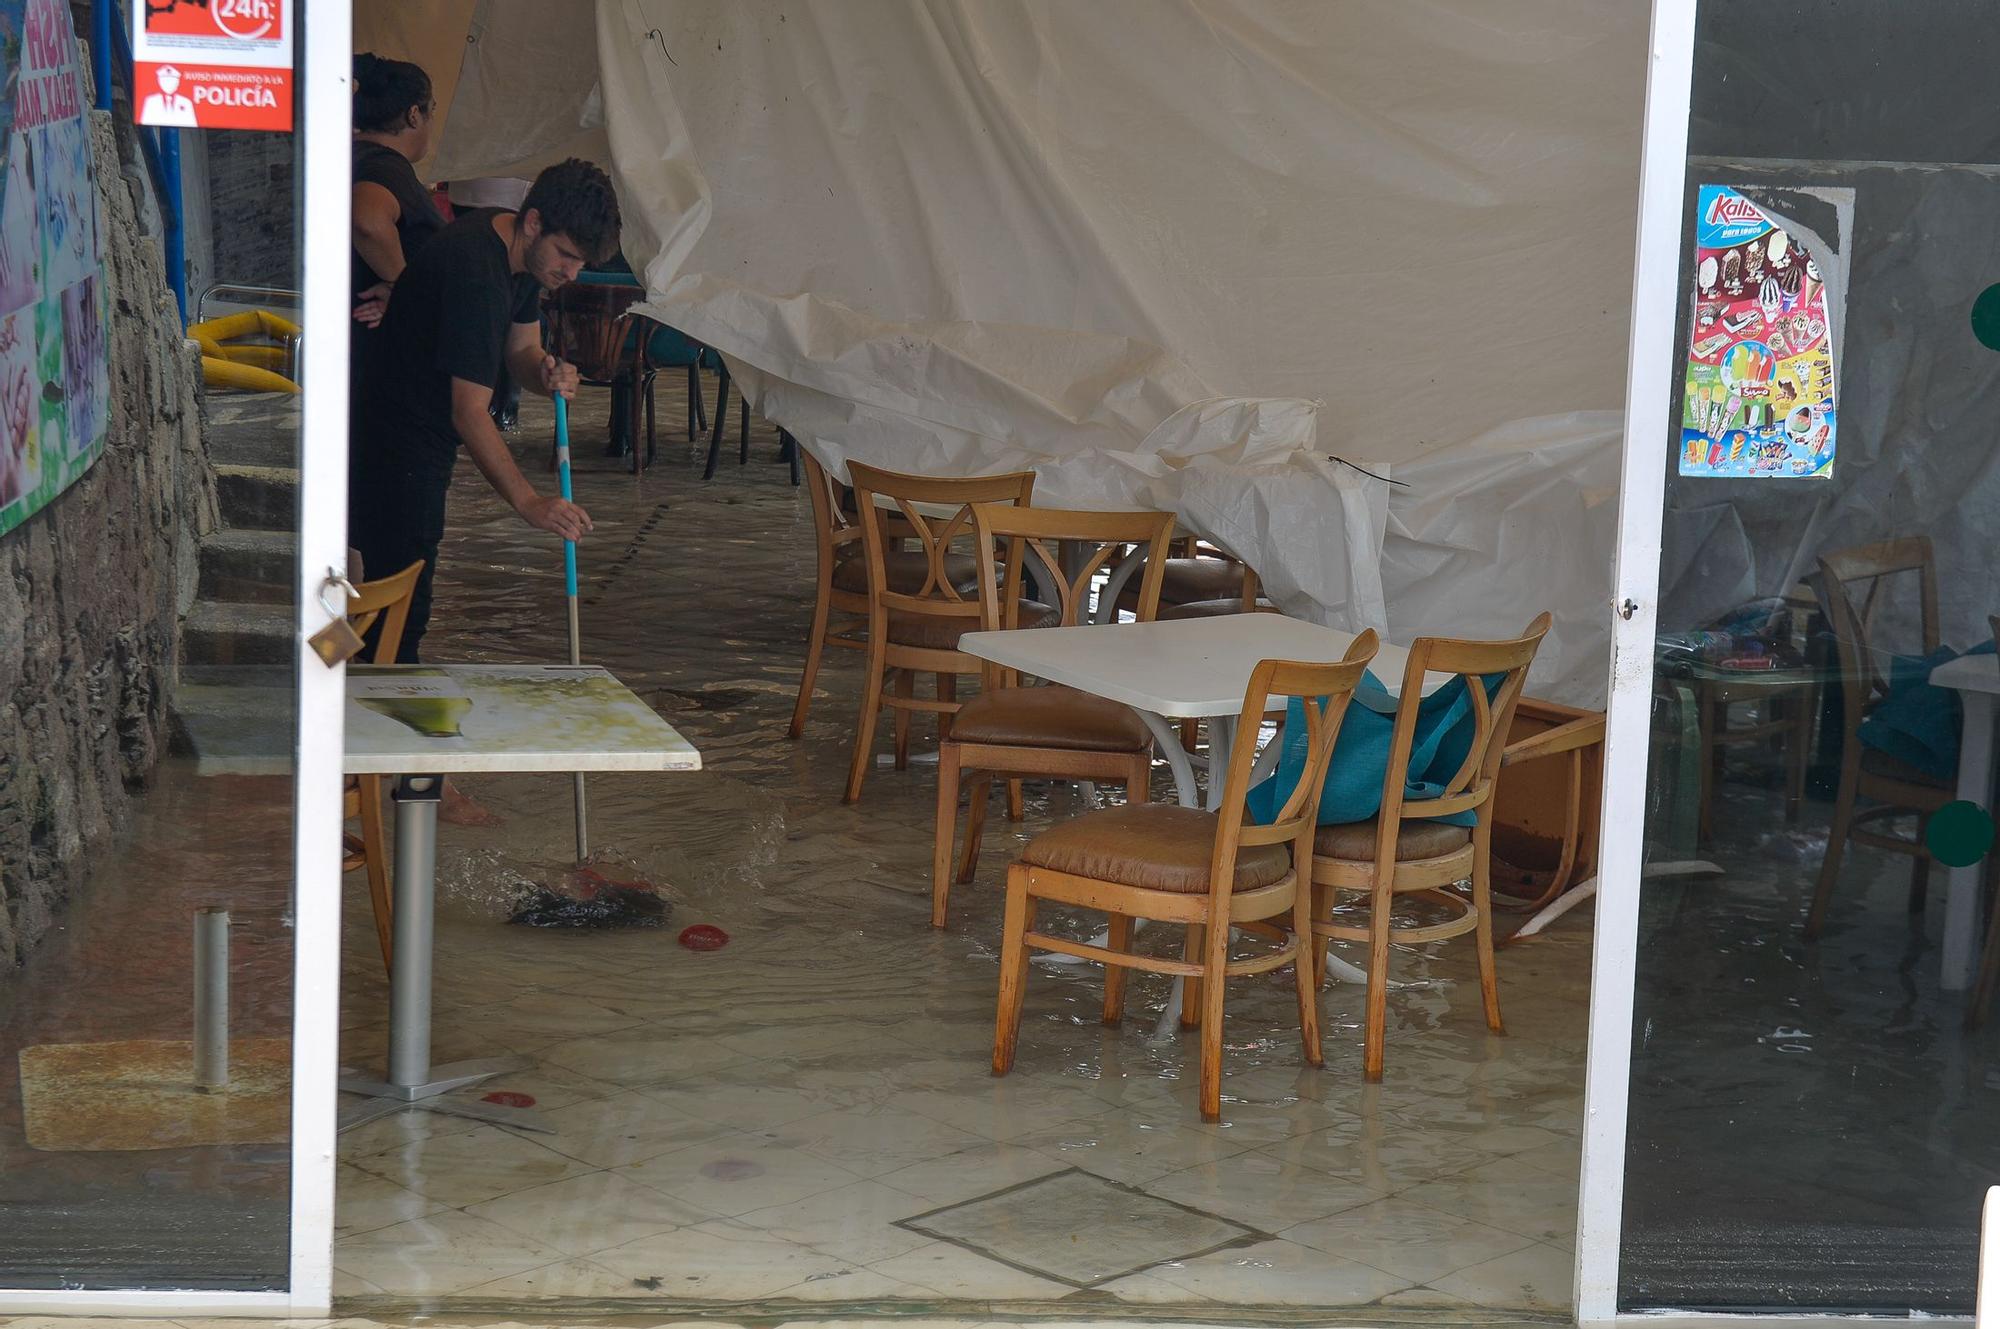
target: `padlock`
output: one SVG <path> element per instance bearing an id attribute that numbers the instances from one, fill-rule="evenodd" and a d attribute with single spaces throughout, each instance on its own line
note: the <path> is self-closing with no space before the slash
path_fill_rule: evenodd
<path id="1" fill-rule="evenodd" d="M 336 569 L 329 568 L 329 574 L 322 584 L 319 594 L 320 603 L 332 617 L 330 622 L 308 639 L 308 644 L 329 668 L 344 665 L 364 649 L 364 640 L 353 628 L 346 615 L 346 602 L 359 595 L 350 581 Z M 337 606 L 329 600 L 329 591 L 339 589 L 344 595 L 343 603 Z"/>

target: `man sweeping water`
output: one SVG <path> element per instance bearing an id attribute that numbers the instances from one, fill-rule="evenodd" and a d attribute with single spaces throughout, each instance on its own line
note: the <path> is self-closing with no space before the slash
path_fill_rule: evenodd
<path id="1" fill-rule="evenodd" d="M 479 209 L 463 214 L 429 241 L 401 273 L 379 328 L 376 366 L 357 405 L 359 423 L 350 452 L 349 544 L 361 554 L 365 576 L 382 576 L 424 559 L 397 662 L 416 664 L 428 623 L 450 482 L 461 445 L 493 489 L 528 524 L 574 542 L 592 529 L 586 510 L 561 496 L 540 494 L 518 468 L 489 410 L 503 368 L 530 391 L 569 398 L 578 383 L 577 371 L 541 344 L 540 294 L 572 282 L 584 264 L 617 252 L 621 218 L 610 181 L 598 166 L 572 158 L 541 172 L 518 211 Z"/>

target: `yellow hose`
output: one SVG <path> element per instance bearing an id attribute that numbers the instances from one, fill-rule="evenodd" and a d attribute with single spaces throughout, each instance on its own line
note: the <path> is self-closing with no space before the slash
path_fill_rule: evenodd
<path id="1" fill-rule="evenodd" d="M 204 355 L 203 360 L 204 379 L 208 386 L 262 392 L 298 393 L 299 389 L 293 382 L 279 374 L 251 365 Z"/>
<path id="2" fill-rule="evenodd" d="M 289 353 L 285 347 L 250 344 L 222 346 L 212 351 L 204 349 L 204 354 L 236 363 L 251 365 L 281 373 L 289 361 Z"/>
<path id="3" fill-rule="evenodd" d="M 249 310 L 193 324 L 188 327 L 188 334 L 198 340 L 205 337 L 218 343 L 248 336 L 261 336 L 276 340 L 294 339 L 302 334 L 297 324 L 265 310 Z"/>

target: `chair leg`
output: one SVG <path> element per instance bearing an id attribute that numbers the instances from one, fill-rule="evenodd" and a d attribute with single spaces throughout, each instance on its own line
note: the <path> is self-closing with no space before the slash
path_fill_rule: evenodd
<path id="1" fill-rule="evenodd" d="M 1108 962 L 1105 966 L 1105 994 L 1101 1020 L 1104 1025 L 1117 1026 L 1123 1019 L 1128 970 L 1125 966 Z M 1109 918 L 1108 949 L 1123 954 L 1130 951 L 1133 921 L 1129 915 L 1113 914 Z"/>
<path id="2" fill-rule="evenodd" d="M 943 703 L 955 703 L 957 675 L 946 672 L 935 674 L 936 697 Z M 950 739 L 953 716 L 953 711 L 940 709 L 938 716 L 939 739 L 941 743 Z"/>
<path id="3" fill-rule="evenodd" d="M 1786 703 L 1791 724 L 1786 739 L 1788 747 L 1788 795 L 1787 814 L 1789 822 L 1797 824 L 1802 811 L 1811 747 L 1811 707 L 1807 694 L 1792 696 Z"/>
<path id="4" fill-rule="evenodd" d="M 1487 1026 L 1494 1033 L 1505 1033 L 1499 1001 L 1491 892 L 1490 824 L 1483 813 L 1481 823 L 1475 833 L 1477 842 L 1472 875 L 1472 899 L 1476 915 L 1475 936 L 1482 998 Z"/>
<path id="5" fill-rule="evenodd" d="M 1978 975 L 1969 997 L 1965 1020 L 1966 1029 L 1977 1029 L 1983 1025 L 1987 1018 L 1996 982 L 2000 982 L 2000 899 L 1989 898 L 1989 922 Z M 1989 858 L 1986 875 L 1990 881 L 1993 874 L 1993 860 Z"/>
<path id="6" fill-rule="evenodd" d="M 988 805 L 991 798 L 993 781 L 989 778 L 981 778 L 972 784 L 968 797 L 968 820 L 964 845 L 961 851 L 957 880 L 960 884 L 969 883 L 973 880 L 979 859 Z"/>
<path id="7" fill-rule="evenodd" d="M 1033 921 L 1034 902 L 1028 893 L 1028 870 L 1017 865 L 1009 870 L 1004 923 L 995 1037 L 992 1066 L 994 1075 L 1005 1075 L 1011 1068 L 1015 1058 L 1026 979 L 1029 967 L 1025 936 Z"/>
<path id="8" fill-rule="evenodd" d="M 729 378 L 726 367 L 719 372 L 720 381 L 714 421 L 712 425 L 709 448 L 703 475 L 704 481 L 713 479 L 717 469 L 727 414 Z"/>
<path id="9" fill-rule="evenodd" d="M 1844 757 L 1833 818 L 1820 872 L 1804 929 L 1807 940 L 1815 939 L 1820 935 L 1831 895 L 1838 877 L 1842 857 L 1852 826 L 1858 779 L 1858 755 L 1854 752 L 1855 740 L 1850 736 L 1847 742 L 1849 751 Z"/>
<path id="10" fill-rule="evenodd" d="M 949 741 L 940 744 L 932 872 L 933 884 L 932 927 L 941 929 L 946 926 L 958 802 L 960 795 L 960 748 Z"/>
<path id="11" fill-rule="evenodd" d="M 817 675 L 825 648 L 830 610 L 831 581 L 822 575 L 819 581 L 813 616 L 809 630 L 808 647 L 794 710 L 787 736 L 794 740 L 801 737 L 811 704 Z"/>
<path id="12" fill-rule="evenodd" d="M 1370 1082 L 1379 1082 L 1383 1075 L 1390 942 L 1393 896 L 1386 880 L 1372 894 L 1370 921 L 1370 962 L 1368 969 L 1364 1055 L 1364 1079 Z"/>
<path id="13" fill-rule="evenodd" d="M 871 762 L 874 736 L 882 704 L 883 664 L 877 651 L 871 648 L 858 721 L 848 783 L 843 801 L 851 805 L 859 800 L 868 768 Z M 879 640 L 879 634 L 871 629 L 871 642 Z"/>
<path id="14" fill-rule="evenodd" d="M 1018 823 L 1024 819 L 1024 801 L 1023 782 L 1019 779 L 1010 779 L 1007 783 L 1007 813 L 1009 820 Z"/>
<path id="15" fill-rule="evenodd" d="M 1225 920 L 1207 929 L 1201 1007 L 1200 1105 L 1203 1122 L 1220 1122 L 1220 1084 L 1222 1063 L 1224 1002 L 1230 929 Z"/>
<path id="16" fill-rule="evenodd" d="M 908 769 L 912 712 L 908 706 L 896 706 L 894 710 L 894 769 L 901 771 Z M 894 694 L 898 699 L 908 700 L 914 698 L 914 670 L 901 669 L 896 671 Z"/>
<path id="17" fill-rule="evenodd" d="M 1179 1023 L 1182 1028 L 1195 1028 L 1200 1022 L 1202 979 L 1190 976 L 1183 982 Z M 1206 938 L 1206 925 L 1198 922 L 1187 925 L 1183 946 L 1183 960 L 1191 964 L 1200 962 L 1205 954 Z"/>
<path id="18" fill-rule="evenodd" d="M 645 378 L 645 408 L 647 437 L 645 458 L 647 467 L 653 465 L 657 456 L 656 412 L 656 373 L 648 373 Z"/>
<path id="19" fill-rule="evenodd" d="M 358 776 L 361 803 L 360 820 L 367 876 L 379 944 L 386 971 L 392 971 L 393 953 L 393 898 L 390 887 L 388 857 L 382 803 L 382 777 L 371 775 Z"/>
<path id="20" fill-rule="evenodd" d="M 699 418 L 701 411 L 701 392 L 698 363 L 690 363 L 687 368 L 687 421 L 688 441 L 691 445 L 698 439 L 701 426 Z"/>
<path id="21" fill-rule="evenodd" d="M 1151 769 L 1151 756 L 1149 752 L 1139 754 L 1124 782 L 1127 804 L 1134 805 L 1150 801 Z"/>
<path id="22" fill-rule="evenodd" d="M 747 464 L 750 452 L 750 410 L 747 398 L 739 390 L 739 466 Z"/>
<path id="23" fill-rule="evenodd" d="M 1294 943 L 1293 964 L 1304 1058 L 1309 1065 L 1317 1067 L 1324 1065 L 1323 1043 L 1319 1024 L 1318 993 L 1312 954 L 1316 939 L 1312 929 L 1312 894 L 1306 883 L 1301 883 L 1295 893 L 1291 923 Z"/>
<path id="24" fill-rule="evenodd" d="M 1930 874 L 1931 860 L 1925 848 L 1930 817 L 1926 815 L 1920 815 L 1917 822 L 1916 842 L 1920 849 L 1912 856 L 1910 891 L 1907 908 L 1909 915 L 1921 916 L 1925 910 Z"/>
<path id="25" fill-rule="evenodd" d="M 782 454 L 789 466 L 791 483 L 795 488 L 801 484 L 801 465 L 797 440 L 786 431 L 780 430 Z"/>

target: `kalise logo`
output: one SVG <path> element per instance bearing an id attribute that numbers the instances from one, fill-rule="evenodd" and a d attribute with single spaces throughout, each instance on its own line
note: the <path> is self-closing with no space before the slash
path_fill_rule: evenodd
<path id="1" fill-rule="evenodd" d="M 1763 222 L 1763 216 L 1756 206 L 1745 199 L 1731 194 L 1720 194 L 1715 197 L 1706 220 L 1708 225 L 1726 225 L 1740 223 Z"/>

